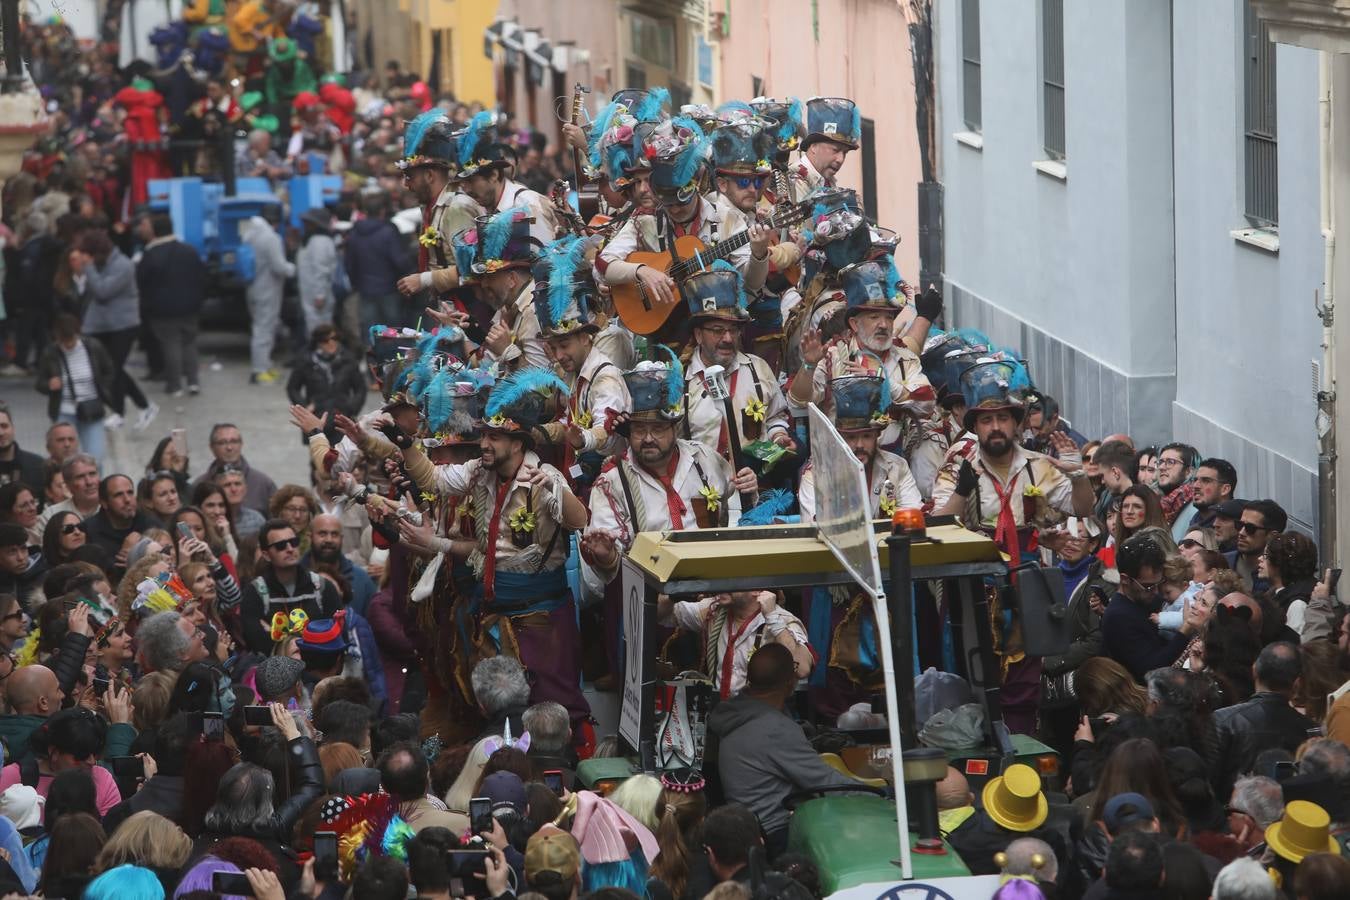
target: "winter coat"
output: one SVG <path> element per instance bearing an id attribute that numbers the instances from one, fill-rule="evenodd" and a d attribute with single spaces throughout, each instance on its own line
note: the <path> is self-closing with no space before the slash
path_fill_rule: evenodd
<path id="1" fill-rule="evenodd" d="M 348 235 L 344 249 L 346 268 L 353 288 L 362 295 L 371 297 L 387 295 L 396 291 L 399 278 L 413 270 L 414 259 L 407 244 L 391 221 L 382 219 L 366 218 L 355 223 Z"/>
<path id="2" fill-rule="evenodd" d="M 285 280 L 296 274 L 295 266 L 286 260 L 283 242 L 276 230 L 262 216 L 254 216 L 241 225 L 241 237 L 253 249 L 255 260 L 255 276 L 247 290 L 252 301 L 264 305 L 274 303 L 279 306 L 283 296 Z"/>
<path id="3" fill-rule="evenodd" d="M 171 318 L 194 317 L 199 314 L 205 300 L 208 273 L 205 265 L 192 246 L 171 236 L 165 236 L 149 243 L 136 267 L 136 277 L 141 300 L 142 313 L 152 320 L 161 317 Z"/>
<path id="4" fill-rule="evenodd" d="M 353 418 L 358 416 L 365 401 L 367 390 L 365 379 L 355 360 L 345 352 L 340 351 L 330 360 L 323 360 L 317 351 L 313 351 L 303 360 L 296 362 L 287 381 L 287 393 L 291 403 L 302 405 L 313 405 L 315 413 L 321 417 L 326 413 L 339 412 Z"/>
<path id="5" fill-rule="evenodd" d="M 310 303 L 319 298 L 323 299 L 325 308 L 331 309 L 334 300 L 333 281 L 338 262 L 335 242 L 330 235 L 319 233 L 308 238 L 296 255 L 296 268 L 298 288 L 302 302 Z"/>
<path id="6" fill-rule="evenodd" d="M 85 283 L 80 295 L 82 304 L 86 304 L 83 320 L 83 332 L 94 335 L 128 329 L 140 326 L 139 294 L 135 266 L 127 256 L 114 246 L 104 264 L 89 264 L 84 270 Z"/>
<path id="7" fill-rule="evenodd" d="M 53 421 L 58 418 L 63 394 L 69 395 L 68 380 L 60 345 L 52 341 L 42 351 L 37 368 L 36 391 L 48 395 L 48 418 Z M 98 339 L 85 335 L 80 338 L 87 350 L 94 375 L 94 384 L 100 398 L 107 404 L 106 391 L 110 389 L 116 374 L 116 369 L 110 356 Z M 62 379 L 62 389 L 54 392 L 49 390 L 50 379 L 55 376 Z"/>

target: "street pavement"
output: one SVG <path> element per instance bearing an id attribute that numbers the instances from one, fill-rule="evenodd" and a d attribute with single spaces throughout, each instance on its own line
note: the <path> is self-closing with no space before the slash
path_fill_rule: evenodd
<path id="1" fill-rule="evenodd" d="M 108 432 L 108 452 L 101 468 L 102 474 L 121 473 L 141 477 L 158 442 L 179 426 L 187 430 L 191 475 L 200 474 L 210 457 L 208 442 L 211 426 L 222 421 L 237 424 L 244 437 L 244 454 L 251 465 L 271 476 L 278 485 L 289 483 L 309 485 L 308 460 L 297 429 L 290 423 L 285 385 L 289 369 L 280 369 L 281 377 L 269 385 L 249 385 L 248 333 L 231 331 L 203 331 L 199 338 L 201 394 L 177 399 L 167 398 L 162 382 L 146 381 L 144 355 L 137 349 L 129 360 L 128 369 L 147 395 L 162 407 L 158 416 L 143 432 L 133 427 L 138 410 L 132 402 L 127 402 L 126 425 Z M 45 432 L 49 425 L 46 395 L 35 391 L 33 378 L 0 377 L 0 396 L 12 411 L 19 446 L 45 456 Z M 377 393 L 368 394 L 367 409 L 379 400 Z"/>

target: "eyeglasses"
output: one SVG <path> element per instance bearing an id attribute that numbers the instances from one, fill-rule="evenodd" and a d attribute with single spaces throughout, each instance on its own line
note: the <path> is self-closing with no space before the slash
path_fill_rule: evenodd
<path id="1" fill-rule="evenodd" d="M 299 537 L 291 537 L 293 538 L 279 540 L 269 544 L 266 549 L 275 550 L 290 548 L 298 548 L 300 543 Z"/>
<path id="2" fill-rule="evenodd" d="M 82 532 L 86 531 L 86 527 L 83 522 L 75 523 L 63 525 L 60 532 L 64 535 L 69 535 L 78 531 Z"/>
<path id="3" fill-rule="evenodd" d="M 741 333 L 741 327 L 734 325 L 701 325 L 700 328 L 712 335 L 719 338 L 738 335 Z"/>
<path id="4" fill-rule="evenodd" d="M 1177 546 L 1181 549 L 1193 549 L 1202 546 L 1199 541 L 1187 538 L 1182 540 Z"/>
<path id="5" fill-rule="evenodd" d="M 763 186 L 765 180 L 765 176 L 722 176 L 726 177 L 740 189 L 745 189 L 753 187 L 757 189 Z"/>
<path id="6" fill-rule="evenodd" d="M 1266 527 L 1256 525 L 1250 522 L 1240 522 L 1237 529 L 1250 535 L 1253 535 L 1259 532 L 1272 530 Z"/>
<path id="7" fill-rule="evenodd" d="M 1124 577 L 1128 578 L 1138 586 L 1146 590 L 1155 590 L 1163 583 L 1164 579 L 1160 578 L 1151 582 L 1144 582 L 1132 576 L 1127 575 Z"/>
<path id="8" fill-rule="evenodd" d="M 1155 465 L 1159 468 L 1168 468 L 1179 467 L 1184 465 L 1183 461 L 1179 459 L 1160 458 Z"/>

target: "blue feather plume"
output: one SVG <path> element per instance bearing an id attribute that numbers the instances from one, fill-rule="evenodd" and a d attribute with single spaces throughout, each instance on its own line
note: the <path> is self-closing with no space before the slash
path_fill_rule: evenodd
<path id="1" fill-rule="evenodd" d="M 461 167 L 467 164 L 472 160 L 477 148 L 482 129 L 491 126 L 494 120 L 494 114 L 489 110 L 483 110 L 474 116 L 459 139 L 458 148 L 458 162 Z"/>
<path id="2" fill-rule="evenodd" d="M 791 97 L 790 101 L 787 120 L 781 123 L 776 136 L 781 141 L 785 141 L 796 135 L 801 127 L 803 115 L 803 103 L 799 98 Z"/>
<path id="3" fill-rule="evenodd" d="M 631 113 L 640 122 L 659 121 L 663 108 L 670 103 L 670 94 L 667 88 L 659 87 L 650 90 Z"/>
<path id="4" fill-rule="evenodd" d="M 971 328 L 961 328 L 949 333 L 949 335 L 956 338 L 970 348 L 987 348 L 991 346 L 991 341 L 985 334 L 977 329 Z"/>
<path id="5" fill-rule="evenodd" d="M 724 259 L 718 259 L 710 266 L 710 271 L 730 271 L 735 275 L 736 293 L 736 306 L 743 310 L 747 308 L 747 298 L 744 289 L 744 277 L 737 267 Z"/>
<path id="6" fill-rule="evenodd" d="M 681 116 L 672 118 L 671 123 L 673 129 L 687 128 L 694 138 L 680 153 L 672 175 L 676 185 L 687 185 L 693 181 L 705 155 L 706 139 L 700 126 L 690 118 Z"/>
<path id="7" fill-rule="evenodd" d="M 436 373 L 424 395 L 425 415 L 430 432 L 434 434 L 441 430 L 453 409 L 453 377 L 447 368 Z"/>
<path id="8" fill-rule="evenodd" d="M 476 251 L 476 244 L 469 243 L 464 240 L 465 236 L 474 230 L 470 228 L 454 236 L 452 240 L 452 245 L 457 269 L 462 278 L 472 272 Z"/>
<path id="9" fill-rule="evenodd" d="M 556 389 L 565 396 L 570 395 L 570 389 L 555 373 L 542 367 L 529 367 L 517 371 L 496 384 L 488 400 L 486 407 L 486 413 L 489 417 L 494 416 L 513 405 L 529 392 L 545 392 Z"/>
<path id="10" fill-rule="evenodd" d="M 664 344 L 659 344 L 658 349 L 662 350 L 670 357 L 670 368 L 666 383 L 666 409 L 678 409 L 683 400 L 685 384 L 683 369 L 678 356 L 670 347 Z"/>
<path id="11" fill-rule="evenodd" d="M 607 161 L 609 170 L 609 176 L 612 182 L 626 177 L 625 169 L 632 167 L 635 157 L 635 153 L 631 145 L 616 145 L 610 148 Z"/>
<path id="12" fill-rule="evenodd" d="M 772 524 L 775 518 L 787 513 L 795 499 L 794 495 L 786 489 L 775 489 L 767 492 L 763 495 L 759 503 L 749 510 L 742 513 L 739 522 L 740 526 L 764 526 Z"/>
<path id="13" fill-rule="evenodd" d="M 882 259 L 878 261 L 884 268 L 884 279 L 887 298 L 895 298 L 898 294 L 901 277 L 894 263 L 894 258 L 889 254 L 883 254 Z"/>
<path id="14" fill-rule="evenodd" d="M 550 265 L 548 296 L 550 321 L 555 325 L 560 323 L 572 301 L 576 271 L 583 264 L 586 242 L 581 236 L 569 235 L 549 243 L 545 249 Z"/>
<path id="15" fill-rule="evenodd" d="M 855 141 L 860 140 L 861 132 L 861 116 L 859 108 L 855 103 L 852 109 L 852 115 L 850 131 L 850 138 Z"/>
<path id="16" fill-rule="evenodd" d="M 438 107 L 416 116 L 416 118 L 405 124 L 404 143 L 404 158 L 410 158 L 417 154 L 422 140 L 427 130 L 438 121 L 448 121 L 448 117 Z"/>
<path id="17" fill-rule="evenodd" d="M 611 101 L 603 107 L 592 121 L 588 138 L 588 156 L 591 166 L 596 169 L 600 168 L 602 161 L 601 143 L 604 135 L 610 128 L 614 117 L 620 106 L 617 102 Z"/>
<path id="18" fill-rule="evenodd" d="M 431 383 L 435 373 L 432 368 L 432 362 L 439 334 L 428 333 L 416 341 L 416 360 L 411 367 L 411 374 L 408 380 L 408 390 L 414 399 L 418 399 Z"/>
<path id="19" fill-rule="evenodd" d="M 482 256 L 484 260 L 501 259 L 512 233 L 514 220 L 517 215 L 528 216 L 530 211 L 527 206 L 521 205 L 501 211 L 491 216 L 480 237 L 483 243 Z"/>

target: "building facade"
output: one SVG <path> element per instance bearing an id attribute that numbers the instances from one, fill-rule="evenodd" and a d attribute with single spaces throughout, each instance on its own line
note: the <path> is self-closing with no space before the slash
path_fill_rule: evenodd
<path id="1" fill-rule="evenodd" d="M 936 12 L 940 168 L 945 194 L 945 275 L 950 323 L 977 328 L 1025 353 L 1035 383 L 1060 401 L 1065 415 L 1086 435 L 1127 432 L 1144 444 L 1180 439 L 1237 466 L 1240 497 L 1278 499 L 1302 531 L 1317 522 L 1316 369 L 1320 366 L 1322 330 L 1312 302 L 1323 281 L 1323 244 L 1319 218 L 1318 56 L 1315 51 L 1272 43 L 1245 0 L 938 0 Z"/>
<path id="2" fill-rule="evenodd" d="M 495 20 L 497 0 L 352 0 L 348 5 L 355 59 L 364 70 L 382 74 L 384 65 L 391 60 L 399 61 L 404 71 L 418 73 L 437 95 L 448 94 L 463 102 L 491 105 L 494 98 L 493 67 L 483 51 L 483 32 Z"/>

